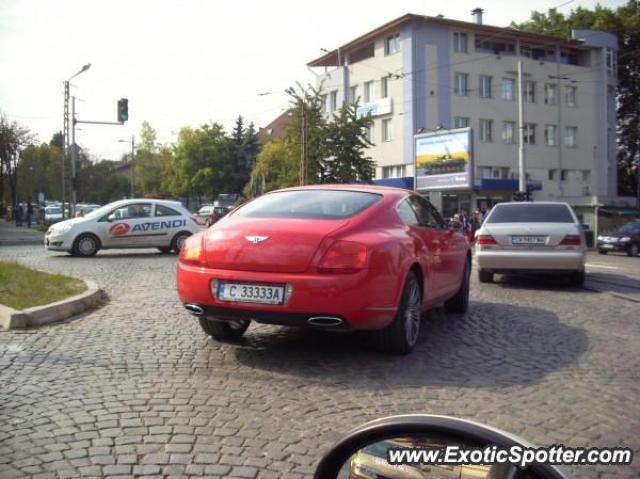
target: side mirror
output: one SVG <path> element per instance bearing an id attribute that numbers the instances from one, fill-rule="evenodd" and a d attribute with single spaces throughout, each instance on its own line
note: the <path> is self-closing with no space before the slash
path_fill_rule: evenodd
<path id="1" fill-rule="evenodd" d="M 529 443 L 506 432 L 474 422 L 445 416 L 425 415 L 405 415 L 388 417 L 370 422 L 358 427 L 338 442 L 321 460 L 314 475 L 315 479 L 363 478 L 380 477 L 399 479 L 451 478 L 468 479 L 570 479 L 568 475 L 555 466 L 532 462 L 524 466 L 505 463 L 493 463 L 485 457 L 477 457 L 487 448 L 507 449 L 517 446 L 524 448 L 534 447 Z M 465 454 L 465 460 L 457 463 L 428 459 L 430 453 L 432 458 L 435 450 L 445 454 L 445 447 L 448 453 L 453 449 Z M 422 456 L 416 456 L 417 451 L 426 451 Z"/>
<path id="2" fill-rule="evenodd" d="M 116 220 L 116 215 L 114 213 L 110 213 L 112 214 L 108 215 L 107 220 L 108 222 L 112 222 Z"/>

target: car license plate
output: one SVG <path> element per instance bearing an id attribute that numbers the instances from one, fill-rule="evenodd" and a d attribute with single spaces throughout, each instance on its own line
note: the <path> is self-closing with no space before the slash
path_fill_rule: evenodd
<path id="1" fill-rule="evenodd" d="M 217 293 L 217 298 L 222 301 L 235 302 L 259 303 L 266 304 L 283 304 L 284 300 L 284 286 L 269 285 L 248 283 L 239 283 L 219 282 Z"/>
<path id="2" fill-rule="evenodd" d="M 614 247 L 614 245 L 610 244 L 606 244 L 606 243 L 601 246 L 605 249 L 613 249 Z"/>
<path id="3" fill-rule="evenodd" d="M 512 245 L 545 245 L 546 241 L 546 236 L 512 236 Z"/>

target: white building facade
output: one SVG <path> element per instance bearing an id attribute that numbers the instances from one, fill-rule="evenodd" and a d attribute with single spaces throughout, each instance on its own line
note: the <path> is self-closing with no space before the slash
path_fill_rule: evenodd
<path id="1" fill-rule="evenodd" d="M 367 152 L 376 163 L 377 182 L 413 187 L 415 158 L 414 149 L 415 135 L 426 132 L 468 127 L 472 130 L 471 183 L 466 188 L 422 191 L 447 217 L 461 209 L 487 208 L 500 201 L 510 200 L 518 187 L 518 100 L 517 63 L 523 61 L 524 135 L 527 182 L 535 200 L 564 200 L 579 208 L 611 202 L 617 193 L 615 92 L 617 40 L 612 34 L 596 31 L 574 31 L 572 40 L 483 25 L 479 11 L 475 23 L 414 15 L 400 17 L 309 63 L 309 67 L 324 67 L 316 79 L 325 96 L 325 110 L 329 116 L 346 101 L 358 101 L 361 113 L 370 112 L 373 118 L 370 138 L 374 145 Z"/>

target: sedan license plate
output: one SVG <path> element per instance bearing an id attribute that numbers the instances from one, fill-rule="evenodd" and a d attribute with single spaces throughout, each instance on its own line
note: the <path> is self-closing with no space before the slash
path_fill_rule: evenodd
<path id="1" fill-rule="evenodd" d="M 546 241 L 546 236 L 512 236 L 512 245 L 545 245 Z"/>
<path id="2" fill-rule="evenodd" d="M 284 286 L 280 286 L 248 283 L 236 283 L 220 282 L 218 286 L 217 295 L 218 300 L 222 301 L 233 302 L 259 303 L 264 304 L 284 304 Z"/>
<path id="3" fill-rule="evenodd" d="M 614 245 L 612 244 L 608 244 L 606 243 L 602 245 L 602 248 L 607 249 L 613 249 L 614 247 Z"/>

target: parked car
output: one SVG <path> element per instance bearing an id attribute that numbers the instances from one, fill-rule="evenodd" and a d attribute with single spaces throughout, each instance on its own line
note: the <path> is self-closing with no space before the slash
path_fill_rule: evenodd
<path id="1" fill-rule="evenodd" d="M 623 252 L 630 256 L 637 256 L 640 251 L 640 222 L 632 222 L 618 227 L 617 229 L 610 233 L 603 235 L 597 237 L 597 246 L 599 254 L 606 254 L 609 252 Z"/>
<path id="2" fill-rule="evenodd" d="M 62 221 L 63 217 L 62 206 L 46 206 L 44 212 L 44 218 L 45 224 L 50 225 Z"/>
<path id="3" fill-rule="evenodd" d="M 237 208 L 206 231 L 188 238 L 181 252 L 177 270 L 177 287 L 180 298 L 186 309 L 197 317 L 204 332 L 219 340 L 240 338 L 252 321 L 344 331 L 371 331 L 372 341 L 383 351 L 406 354 L 416 345 L 422 311 L 443 305 L 450 311 L 465 312 L 468 306 L 471 257 L 468 243 L 460 233 L 449 228 L 429 201 L 412 192 L 395 188 L 354 185 L 324 185 L 271 192 Z"/>
<path id="4" fill-rule="evenodd" d="M 50 227 L 46 233 L 44 243 L 47 250 L 66 251 L 77 256 L 94 256 L 100 249 L 123 248 L 157 248 L 164 253 L 172 251 L 179 252 L 186 238 L 201 230 L 191 218 L 190 213 L 179 202 L 147 199 L 130 199 L 113 202 L 89 213 L 84 218 L 76 218 L 60 222 Z"/>
<path id="5" fill-rule="evenodd" d="M 569 274 L 577 285 L 583 285 L 585 277 L 586 244 L 583 229 L 571 207 L 567 203 L 557 202 L 509 202 L 496 204 L 476 234 L 475 239 L 479 280 L 484 283 L 492 282 L 494 273 L 549 272 Z"/>

